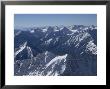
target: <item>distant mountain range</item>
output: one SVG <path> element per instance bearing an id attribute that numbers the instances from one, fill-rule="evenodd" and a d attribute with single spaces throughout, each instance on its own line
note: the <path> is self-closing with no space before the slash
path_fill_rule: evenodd
<path id="1" fill-rule="evenodd" d="M 62 76 L 96 76 L 97 74 L 97 27 L 92 25 L 93 26 L 76 25 L 72 25 L 74 26 L 50 26 L 31 28 L 27 28 L 27 30 L 19 29 L 15 29 L 14 32 L 14 75 L 17 76 Z"/>

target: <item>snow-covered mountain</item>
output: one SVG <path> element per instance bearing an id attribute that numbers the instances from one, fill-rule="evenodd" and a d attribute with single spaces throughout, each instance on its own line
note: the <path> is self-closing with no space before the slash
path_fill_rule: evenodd
<path id="1" fill-rule="evenodd" d="M 25 75 L 29 76 L 33 75 L 40 76 L 70 76 L 89 75 L 97 75 L 97 27 L 95 26 L 89 26 L 77 25 L 73 25 L 71 26 L 51 26 L 41 27 L 31 28 L 27 30 L 24 31 L 22 30 L 15 29 L 14 44 L 14 52 L 15 50 L 14 57 L 14 63 L 15 61 L 14 68 L 14 74 L 18 76 L 22 76 Z"/>

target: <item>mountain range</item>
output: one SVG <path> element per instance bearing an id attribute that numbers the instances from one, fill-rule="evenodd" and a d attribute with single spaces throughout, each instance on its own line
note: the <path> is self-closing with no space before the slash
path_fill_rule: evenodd
<path id="1" fill-rule="evenodd" d="M 96 76 L 97 74 L 97 27 L 93 25 L 89 26 L 79 25 L 73 25 L 71 26 L 51 26 L 35 27 L 24 29 L 26 30 L 20 29 L 14 29 L 14 75 L 17 76 Z"/>

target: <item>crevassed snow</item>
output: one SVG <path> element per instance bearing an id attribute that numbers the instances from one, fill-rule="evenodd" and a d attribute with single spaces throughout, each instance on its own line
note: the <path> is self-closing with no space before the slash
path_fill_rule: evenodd
<path id="1" fill-rule="evenodd" d="M 19 52 L 21 52 L 24 48 L 25 50 L 25 48 L 27 44 L 27 42 L 23 42 L 25 43 L 22 45 L 20 45 L 20 49 L 15 52 L 14 56 L 15 58 L 17 54 L 18 56 Z"/>
<path id="2" fill-rule="evenodd" d="M 46 68 L 52 64 L 53 63 L 60 60 L 65 59 L 66 59 L 67 55 L 66 53 L 65 55 L 61 56 L 57 56 L 51 60 L 47 65 L 46 63 Z"/>

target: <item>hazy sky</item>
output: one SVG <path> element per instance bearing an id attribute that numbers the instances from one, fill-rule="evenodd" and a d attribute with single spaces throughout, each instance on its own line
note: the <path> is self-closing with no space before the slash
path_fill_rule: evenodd
<path id="1" fill-rule="evenodd" d="M 15 14 L 14 17 L 14 27 L 16 28 L 29 27 L 33 27 L 46 26 L 65 25 L 75 25 L 73 24 L 78 25 L 97 25 L 97 15 L 95 14 Z"/>

